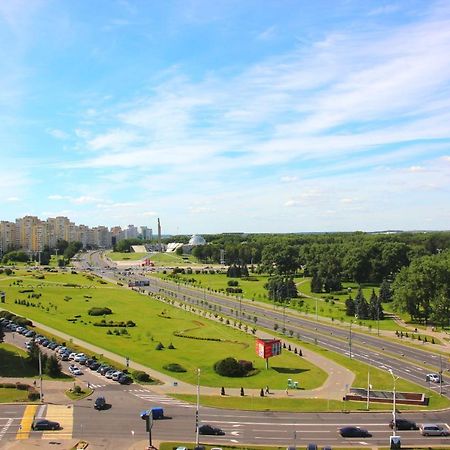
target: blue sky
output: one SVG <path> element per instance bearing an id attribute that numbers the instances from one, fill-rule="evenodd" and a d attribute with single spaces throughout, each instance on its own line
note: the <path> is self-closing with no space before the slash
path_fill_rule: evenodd
<path id="1" fill-rule="evenodd" d="M 66 215 L 79 225 L 145 225 L 156 228 L 156 219 L 160 216 L 164 233 L 277 232 L 402 229 L 450 229 L 450 5 L 449 1 L 271 0 L 221 0 L 147 1 L 115 0 L 76 1 L 14 0 L 0 3 L 0 187 L 1 221 L 32 214 L 42 218 Z"/>

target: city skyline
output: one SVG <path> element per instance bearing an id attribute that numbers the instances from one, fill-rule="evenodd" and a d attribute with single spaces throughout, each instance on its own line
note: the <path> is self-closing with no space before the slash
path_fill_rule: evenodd
<path id="1" fill-rule="evenodd" d="M 448 229 L 450 186 L 450 5 L 444 1 L 408 1 L 386 2 L 269 0 L 263 4 L 252 0 L 207 2 L 202 0 L 156 2 L 114 1 L 55 3 L 49 0 L 15 0 L 0 3 L 0 49 L 4 68 L 0 77 L 0 154 L 3 170 L 0 179 L 1 220 L 10 221 L 22 216 L 53 217 L 64 216 L 89 227 L 155 223 L 161 216 L 165 234 L 204 234 L 239 231 L 276 233 L 321 231 L 430 230 Z"/>

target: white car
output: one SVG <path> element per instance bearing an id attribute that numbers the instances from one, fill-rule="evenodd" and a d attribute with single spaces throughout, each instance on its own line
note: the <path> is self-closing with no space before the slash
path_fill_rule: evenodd
<path id="1" fill-rule="evenodd" d="M 440 383 L 441 381 L 441 374 L 431 373 L 426 375 L 426 381 L 437 383 Z"/>
<path id="2" fill-rule="evenodd" d="M 74 360 L 77 355 L 76 353 L 72 353 L 69 355 L 69 359 L 71 360 Z"/>
<path id="3" fill-rule="evenodd" d="M 69 367 L 69 371 L 74 375 L 82 375 L 82 373 L 80 369 L 76 366 L 74 365 L 70 365 Z"/>

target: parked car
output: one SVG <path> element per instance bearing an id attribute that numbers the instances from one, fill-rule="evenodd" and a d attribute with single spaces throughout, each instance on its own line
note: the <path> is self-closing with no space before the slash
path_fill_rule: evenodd
<path id="1" fill-rule="evenodd" d="M 32 429 L 35 430 L 56 430 L 60 429 L 60 425 L 58 422 L 52 421 L 45 419 L 37 419 L 33 421 L 32 425 Z"/>
<path id="2" fill-rule="evenodd" d="M 348 426 L 340 429 L 339 432 L 340 433 L 342 437 L 371 437 L 371 435 L 368 431 L 368 430 L 355 426 Z"/>
<path id="3" fill-rule="evenodd" d="M 397 418 L 396 421 L 396 429 L 399 430 L 415 430 L 419 429 L 419 428 L 415 422 L 405 419 L 401 419 Z M 394 427 L 394 422 L 392 419 L 389 424 L 389 426 L 392 430 Z"/>
<path id="4" fill-rule="evenodd" d="M 214 427 L 208 424 L 205 424 L 199 427 L 199 434 L 204 435 L 224 435 L 225 433 L 223 430 L 217 427 Z"/>
<path id="5" fill-rule="evenodd" d="M 313 443 L 309 443 L 307 446 L 307 450 L 318 450 L 318 448 L 317 444 Z"/>
<path id="6" fill-rule="evenodd" d="M 450 433 L 449 429 L 439 424 L 431 423 L 427 424 L 423 424 L 419 427 L 420 431 L 423 436 L 448 436 Z"/>
<path id="7" fill-rule="evenodd" d="M 114 372 L 115 374 L 115 369 L 111 369 L 107 371 L 104 374 L 104 376 L 108 379 L 112 379 Z"/>
<path id="8" fill-rule="evenodd" d="M 79 353 L 75 355 L 74 360 L 76 362 L 82 363 L 80 362 L 83 361 L 83 365 L 87 360 L 87 358 L 85 354 L 83 353 Z"/>
<path id="9" fill-rule="evenodd" d="M 106 405 L 106 401 L 105 397 L 101 396 L 98 396 L 100 397 L 97 397 L 94 404 L 94 408 L 98 410 L 100 410 L 105 409 Z"/>
<path id="10" fill-rule="evenodd" d="M 442 378 L 440 374 L 435 373 L 431 373 L 426 375 L 426 381 L 430 382 L 439 383 L 441 382 L 441 378 Z"/>
<path id="11" fill-rule="evenodd" d="M 132 383 L 132 378 L 129 376 L 125 374 L 124 374 L 117 380 L 120 384 L 127 385 Z"/>
<path id="12" fill-rule="evenodd" d="M 112 380 L 117 381 L 118 381 L 121 376 L 125 374 L 121 371 L 117 371 L 112 374 Z"/>
<path id="13" fill-rule="evenodd" d="M 92 363 L 88 366 L 90 370 L 96 371 L 101 365 L 100 363 L 95 361 L 95 362 Z"/>
<path id="14" fill-rule="evenodd" d="M 77 355 L 76 353 L 72 352 L 71 354 L 70 352 L 69 358 L 70 360 L 74 360 L 76 355 Z"/>
<path id="15" fill-rule="evenodd" d="M 75 365 L 70 365 L 69 367 L 69 371 L 74 375 L 82 375 L 82 373 L 80 369 Z"/>

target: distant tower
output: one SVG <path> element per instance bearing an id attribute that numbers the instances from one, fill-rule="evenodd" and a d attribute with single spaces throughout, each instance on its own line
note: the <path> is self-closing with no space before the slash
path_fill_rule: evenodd
<path id="1" fill-rule="evenodd" d="M 158 217 L 158 248 L 160 252 L 162 251 L 161 238 L 161 227 L 160 220 Z"/>

